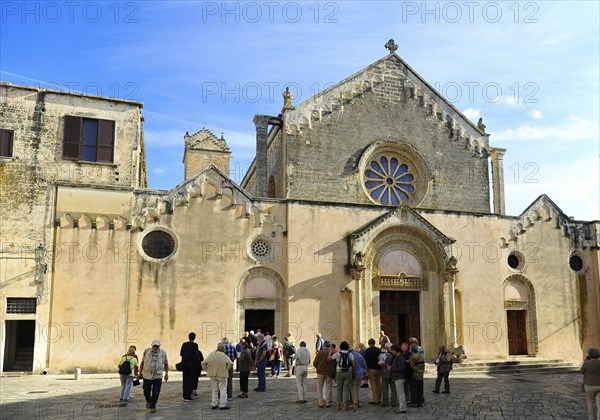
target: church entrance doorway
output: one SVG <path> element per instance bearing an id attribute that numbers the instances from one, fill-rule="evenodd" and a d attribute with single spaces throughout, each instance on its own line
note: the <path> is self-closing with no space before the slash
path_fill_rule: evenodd
<path id="1" fill-rule="evenodd" d="M 526 320 L 527 311 L 523 310 L 507 310 L 507 333 L 509 348 L 509 355 L 528 355 L 527 339 Z"/>
<path id="2" fill-rule="evenodd" d="M 380 329 L 386 332 L 392 343 L 397 344 L 404 342 L 408 342 L 408 338 L 415 337 L 421 342 L 420 331 L 420 318 L 419 295 L 419 291 L 386 291 L 382 290 L 380 293 Z"/>
<path id="3" fill-rule="evenodd" d="M 273 334 L 275 329 L 275 310 L 245 310 L 244 331 L 248 331 L 252 330 L 256 332 L 259 328 L 264 335 L 267 331 Z"/>

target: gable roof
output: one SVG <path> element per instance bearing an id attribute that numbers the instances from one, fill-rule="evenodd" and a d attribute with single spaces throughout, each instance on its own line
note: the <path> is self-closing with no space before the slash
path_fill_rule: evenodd
<path id="1" fill-rule="evenodd" d="M 379 227 L 386 224 L 389 220 L 399 216 L 399 213 L 405 212 L 410 214 L 418 223 L 422 227 L 429 231 L 434 236 L 440 240 L 444 245 L 454 244 L 455 240 L 447 236 L 439 230 L 417 212 L 413 208 L 406 204 L 403 204 L 398 207 L 376 218 L 372 221 L 351 233 L 350 236 L 353 239 L 357 239 L 375 230 Z"/>
<path id="2" fill-rule="evenodd" d="M 323 115 L 332 113 L 337 110 L 343 110 L 345 104 L 352 103 L 352 99 L 359 96 L 381 84 L 389 77 L 395 81 L 400 80 L 403 86 L 410 91 L 410 98 L 419 102 L 420 106 L 429 109 L 432 116 L 457 131 L 460 137 L 475 138 L 484 143 L 485 149 L 489 147 L 489 135 L 483 132 L 468 118 L 436 90 L 395 53 L 391 53 L 329 88 L 300 103 L 292 109 L 284 109 L 284 121 L 286 132 L 293 133 L 307 127 L 312 129 L 312 119 L 320 120 Z"/>
<path id="3" fill-rule="evenodd" d="M 183 162 L 185 163 L 186 159 L 186 155 L 189 150 L 197 150 L 218 152 L 225 153 L 229 153 L 231 152 L 222 134 L 221 138 L 217 138 L 212 132 L 205 127 L 204 126 L 201 130 L 191 135 L 186 132 L 184 136 L 184 149 Z"/>

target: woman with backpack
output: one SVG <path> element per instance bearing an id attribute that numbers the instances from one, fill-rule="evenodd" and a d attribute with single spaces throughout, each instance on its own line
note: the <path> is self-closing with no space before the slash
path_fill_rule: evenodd
<path id="1" fill-rule="evenodd" d="M 282 358 L 283 360 L 283 354 L 281 346 L 279 341 L 273 336 L 272 347 L 270 351 L 270 356 L 269 360 L 271 364 L 271 376 L 280 377 Z"/>
<path id="2" fill-rule="evenodd" d="M 340 350 L 334 354 L 331 350 L 327 360 L 334 360 L 336 364 L 337 402 L 337 408 L 338 410 L 342 409 L 342 402 L 344 411 L 347 411 L 347 401 L 349 401 L 353 375 L 356 370 L 356 367 L 353 356 L 349 351 L 349 346 L 348 342 L 344 341 L 340 344 Z M 356 411 L 356 401 L 353 406 L 354 411 Z"/>
<path id="3" fill-rule="evenodd" d="M 135 371 L 137 370 L 138 362 L 137 358 L 135 356 L 135 348 L 130 347 L 127 353 L 120 360 L 118 364 L 120 380 L 121 382 L 120 401 L 128 402 L 134 377 L 135 377 Z"/>
<path id="4" fill-rule="evenodd" d="M 436 379 L 434 393 L 439 393 L 442 379 L 444 380 L 444 391 L 441 393 L 450 393 L 449 374 L 453 367 L 452 366 L 453 363 L 451 354 L 446 351 L 445 346 L 440 346 L 438 356 L 434 364 L 437 366 L 437 377 Z"/>

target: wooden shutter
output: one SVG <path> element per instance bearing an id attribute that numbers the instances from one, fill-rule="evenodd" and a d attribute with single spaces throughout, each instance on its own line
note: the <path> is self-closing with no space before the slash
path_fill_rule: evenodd
<path id="1" fill-rule="evenodd" d="M 7 157 L 12 157 L 13 151 L 13 144 L 14 132 L 10 130 L 0 130 L 0 156 Z"/>
<path id="2" fill-rule="evenodd" d="M 98 131 L 98 135 L 97 162 L 113 162 L 114 144 L 114 140 L 115 122 L 106 120 L 99 120 Z"/>
<path id="3" fill-rule="evenodd" d="M 65 116 L 65 128 L 64 132 L 63 155 L 63 159 L 80 159 L 81 137 L 81 117 Z"/>

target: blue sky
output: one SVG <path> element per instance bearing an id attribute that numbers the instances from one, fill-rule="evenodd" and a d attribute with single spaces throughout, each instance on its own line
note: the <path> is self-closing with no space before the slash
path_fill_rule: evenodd
<path id="1" fill-rule="evenodd" d="M 254 154 L 254 114 L 278 114 L 281 109 L 283 88 L 291 85 L 295 104 L 360 70 L 387 54 L 383 44 L 392 37 L 399 46 L 397 53 L 426 80 L 475 122 L 483 116 L 492 146 L 508 149 L 505 159 L 505 185 L 508 214 L 519 215 L 539 194 L 546 193 L 569 215 L 581 219 L 600 219 L 599 116 L 600 11 L 597 1 L 542 2 L 411 2 L 286 2 L 202 2 L 116 1 L 36 2 L 6 1 L 0 3 L 0 79 L 15 83 L 56 88 L 143 101 L 150 188 L 169 189 L 183 180 L 183 134 L 196 132 L 205 126 L 218 136 L 223 132 L 232 150 L 232 178 L 240 180 Z"/>

